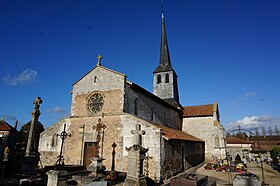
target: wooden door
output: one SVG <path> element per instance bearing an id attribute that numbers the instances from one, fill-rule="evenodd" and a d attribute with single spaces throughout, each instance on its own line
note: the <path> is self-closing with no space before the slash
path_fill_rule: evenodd
<path id="1" fill-rule="evenodd" d="M 92 157 L 96 157 L 97 155 L 97 147 L 95 142 L 85 142 L 84 149 L 84 155 L 83 164 L 84 168 L 87 168 L 91 163 L 90 158 Z"/>

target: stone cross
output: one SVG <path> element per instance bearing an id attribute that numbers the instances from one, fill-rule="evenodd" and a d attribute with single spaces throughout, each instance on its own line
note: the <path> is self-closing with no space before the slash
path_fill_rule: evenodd
<path id="1" fill-rule="evenodd" d="M 99 152 L 100 146 L 99 144 L 101 140 L 101 135 L 100 137 L 101 131 L 103 131 L 102 142 L 101 157 L 103 157 L 103 150 L 104 134 L 104 130 L 106 127 L 106 125 L 101 123 L 101 117 L 100 119 L 99 117 L 98 122 L 96 126 L 93 126 L 93 129 L 97 131 L 97 135 L 96 139 L 97 145 L 97 157 L 99 157 Z"/>
<path id="2" fill-rule="evenodd" d="M 33 102 L 34 105 L 34 109 L 32 113 L 31 112 L 32 116 L 32 120 L 30 126 L 28 138 L 26 149 L 25 156 L 29 156 L 31 152 L 29 151 L 34 151 L 34 140 L 33 138 L 34 134 L 33 130 L 34 132 L 35 125 L 38 121 L 38 119 L 40 115 L 40 111 L 39 108 L 41 103 L 42 105 L 42 101 L 40 97 L 36 97 L 36 98 Z"/>
<path id="3" fill-rule="evenodd" d="M 134 134 L 134 145 L 136 145 L 141 146 L 142 144 L 142 135 L 145 135 L 145 131 L 143 130 L 141 130 L 141 125 L 137 124 L 135 129 L 137 130 L 131 130 L 131 134 Z"/>
<path id="4" fill-rule="evenodd" d="M 100 66 L 101 64 L 102 55 L 101 57 L 100 53 L 97 57 L 97 66 Z"/>

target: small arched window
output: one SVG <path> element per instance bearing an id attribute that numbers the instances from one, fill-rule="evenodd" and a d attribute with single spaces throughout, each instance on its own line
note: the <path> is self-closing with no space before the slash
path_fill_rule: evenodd
<path id="1" fill-rule="evenodd" d="M 165 83 L 169 83 L 169 74 L 167 74 L 169 73 L 165 74 Z"/>
<path id="2" fill-rule="evenodd" d="M 138 100 L 139 99 L 135 98 L 134 103 L 134 115 L 138 115 Z"/>
<path id="3" fill-rule="evenodd" d="M 97 76 L 95 76 L 94 79 L 94 83 L 98 82 L 97 81 Z"/>
<path id="4" fill-rule="evenodd" d="M 159 73 L 157 76 L 157 84 L 161 83 L 161 75 Z"/>

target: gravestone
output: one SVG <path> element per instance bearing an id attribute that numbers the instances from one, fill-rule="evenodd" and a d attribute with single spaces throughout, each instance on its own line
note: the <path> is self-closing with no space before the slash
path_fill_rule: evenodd
<path id="1" fill-rule="evenodd" d="M 132 130 L 131 133 L 134 134 L 134 145 L 128 148 L 126 147 L 127 152 L 128 150 L 128 165 L 127 176 L 124 183 L 124 186 L 145 186 L 147 185 L 146 181 L 146 177 L 144 174 L 143 168 L 144 168 L 143 164 L 145 157 L 145 155 L 148 150 L 148 149 L 142 147 L 142 137 L 145 133 L 145 131 L 141 130 L 141 125 L 137 124 L 136 126 L 136 130 Z"/>
<path id="2" fill-rule="evenodd" d="M 67 176 L 66 178 L 67 172 L 68 171 L 60 170 L 51 170 L 46 173 L 48 176 L 47 186 L 65 186 L 67 182 Z"/>

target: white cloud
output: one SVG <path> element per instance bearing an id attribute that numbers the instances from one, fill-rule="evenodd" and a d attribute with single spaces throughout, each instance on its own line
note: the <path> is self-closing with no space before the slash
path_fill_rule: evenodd
<path id="1" fill-rule="evenodd" d="M 3 81 L 8 85 L 15 86 L 28 84 L 34 82 L 38 74 L 37 71 L 31 69 L 27 69 L 23 71 L 22 72 L 15 76 L 7 75 L 3 78 Z"/>
<path id="2" fill-rule="evenodd" d="M 51 112 L 56 113 L 63 113 L 66 111 L 64 109 L 58 106 L 55 106 L 57 107 L 47 109 L 45 112 L 48 113 L 53 113 Z"/>
<path id="3" fill-rule="evenodd" d="M 272 116 L 266 115 L 258 116 L 255 115 L 251 116 L 246 116 L 243 118 L 242 119 L 231 122 L 226 125 L 225 126 L 226 130 L 228 131 L 236 129 L 238 129 L 238 126 L 241 126 L 241 129 L 254 130 L 255 128 L 259 128 L 263 127 L 268 128 L 269 126 L 273 127 L 277 125 L 280 126 L 280 118 L 276 118 Z"/>
<path id="4" fill-rule="evenodd" d="M 248 100 L 248 99 L 257 95 L 261 90 L 257 90 L 255 91 L 247 92 L 241 97 L 237 99 L 233 100 L 233 102 L 231 103 L 235 104 L 239 104 L 243 102 Z"/>

